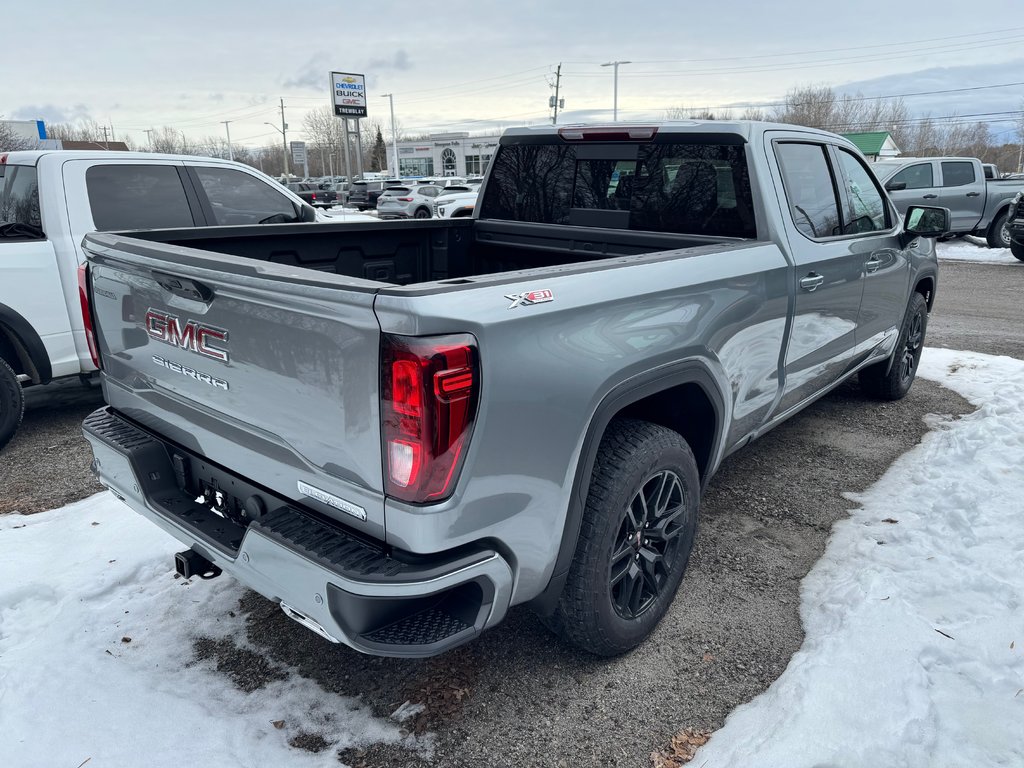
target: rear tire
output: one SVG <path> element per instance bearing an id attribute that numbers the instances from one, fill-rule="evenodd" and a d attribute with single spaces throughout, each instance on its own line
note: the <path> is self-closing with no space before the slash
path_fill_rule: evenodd
<path id="1" fill-rule="evenodd" d="M 870 366 L 861 370 L 859 376 L 861 388 L 871 396 L 878 399 L 892 401 L 902 399 L 910 389 L 915 377 L 924 344 L 928 316 L 927 303 L 923 295 L 915 292 L 910 299 L 893 355 L 890 359 Z"/>
<path id="2" fill-rule="evenodd" d="M 17 430 L 22 420 L 24 411 L 24 396 L 22 387 L 15 372 L 7 362 L 0 357 L 0 450 L 8 443 Z"/>
<path id="3" fill-rule="evenodd" d="M 414 214 L 414 218 L 418 219 L 422 219 L 431 218 L 432 215 L 430 211 L 424 208 L 418 208 Z"/>
<path id="4" fill-rule="evenodd" d="M 573 563 L 554 615 L 544 622 L 576 646 L 600 656 L 615 656 L 635 648 L 652 632 L 671 605 L 686 568 L 696 534 L 700 483 L 696 462 L 688 444 L 677 432 L 648 422 L 618 418 L 610 424 L 602 440 L 595 464 Z"/>
<path id="5" fill-rule="evenodd" d="M 1011 246 L 1011 240 L 1006 225 L 1008 218 L 1008 210 L 1005 210 L 997 215 L 991 224 L 986 235 L 986 239 L 987 243 L 990 248 L 1007 248 Z"/>
<path id="6" fill-rule="evenodd" d="M 1011 240 L 1010 248 L 1012 255 L 1024 263 L 1024 244 L 1016 241 Z"/>

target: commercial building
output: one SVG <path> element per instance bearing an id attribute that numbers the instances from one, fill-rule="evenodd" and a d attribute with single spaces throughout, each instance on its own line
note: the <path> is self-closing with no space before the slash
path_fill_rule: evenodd
<path id="1" fill-rule="evenodd" d="M 398 142 L 398 176 L 405 177 L 454 176 L 478 176 L 483 174 L 498 145 L 499 135 L 471 137 L 468 132 L 435 134 L 423 140 Z M 394 176 L 394 169 L 390 167 L 394 160 L 393 145 L 387 144 L 388 173 Z"/>

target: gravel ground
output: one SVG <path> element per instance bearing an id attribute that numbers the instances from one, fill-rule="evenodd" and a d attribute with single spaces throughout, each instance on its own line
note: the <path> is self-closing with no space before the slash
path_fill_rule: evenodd
<path id="1" fill-rule="evenodd" d="M 272 603 L 250 592 L 239 607 L 248 618 L 247 648 L 202 638 L 196 642 L 196 657 L 216 657 L 219 669 L 244 690 L 256 690 L 293 667 L 331 691 L 360 697 L 385 716 L 407 700 L 427 705 L 409 727 L 436 733 L 436 749 L 429 764 L 421 756 L 379 747 L 340 756 L 354 766 L 431 765 L 439 766 L 650 765 L 651 755 L 685 727 L 701 731 L 717 729 L 731 709 L 759 694 L 778 677 L 803 639 L 799 616 L 799 582 L 823 551 L 832 524 L 851 508 L 843 493 L 865 489 L 924 434 L 926 414 L 959 415 L 971 410 L 960 397 L 930 382 L 918 381 L 906 400 L 884 405 L 864 399 L 855 383 L 847 384 L 725 462 L 701 503 L 701 530 L 689 571 L 672 610 L 650 640 L 631 654 L 610 661 L 584 656 L 552 637 L 526 609 L 513 609 L 505 622 L 468 646 L 429 661 L 370 658 L 330 644 L 284 617 Z M 98 490 L 88 470 L 91 455 L 80 433 L 80 420 L 100 403 L 99 391 L 73 382 L 30 390 L 24 427 L 0 457 L 0 511 L 32 512 L 55 507 Z M 1024 358 L 1024 336 L 1019 319 L 1019 267 L 944 262 L 928 343 Z M 296 745 L 315 750 L 320 744 L 315 733 Z"/>
<path id="2" fill-rule="evenodd" d="M 59 507 L 102 490 L 89 469 L 93 455 L 81 431 L 81 423 L 87 415 L 103 404 L 101 389 L 96 383 L 84 384 L 77 377 L 38 387 L 30 387 L 25 390 L 26 408 L 22 426 L 0 456 L 0 513 L 18 512 L 29 514 Z"/>

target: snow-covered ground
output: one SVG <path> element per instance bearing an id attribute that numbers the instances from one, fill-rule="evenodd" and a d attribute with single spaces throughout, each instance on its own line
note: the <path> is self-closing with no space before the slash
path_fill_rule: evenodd
<path id="1" fill-rule="evenodd" d="M 989 248 L 983 238 L 967 237 L 937 243 L 937 253 L 940 260 L 948 260 L 969 261 L 982 263 L 1022 265 L 1020 261 L 1016 259 L 1008 248 Z"/>
<path id="2" fill-rule="evenodd" d="M 930 768 L 1024 767 L 1024 387 L 1024 360 L 927 348 L 919 374 L 955 390 L 980 407 L 978 411 L 953 423 L 939 418 L 921 445 L 901 457 L 873 487 L 850 500 L 858 505 L 850 519 L 837 524 L 825 554 L 802 583 L 801 614 L 807 637 L 784 673 L 764 694 L 736 710 L 691 763 L 702 768 L 789 768 L 843 766 Z"/>
<path id="3" fill-rule="evenodd" d="M 734 712 L 692 763 L 706 768 L 862 766 L 892 768 L 1024 766 L 1024 387 L 1024 361 L 928 348 L 920 374 L 952 388 L 981 407 L 958 422 L 939 417 L 921 445 L 900 458 L 872 488 L 852 499 L 853 517 L 837 525 L 827 551 L 803 583 L 802 614 L 807 639 L 780 679 L 763 695 Z M 231 615 L 243 590 L 229 578 L 188 584 L 173 578 L 168 554 L 180 547 L 171 538 L 105 493 L 39 516 L 0 516 L 0 768 L 103 766 L 335 766 L 338 748 L 404 739 L 395 721 L 373 717 L 358 701 L 327 692 L 296 672 L 253 693 L 242 692 L 207 662 L 195 662 L 193 640 L 198 634 L 246 646 L 243 618 Z M 303 732 L 319 733 L 331 746 L 316 755 L 289 746 L 288 740 Z"/>
<path id="4" fill-rule="evenodd" d="M 88 759 L 91 766 L 160 768 L 185 765 L 234 767 L 337 766 L 337 750 L 375 742 L 396 742 L 403 739 L 396 722 L 376 718 L 356 700 L 329 693 L 296 672 L 249 694 L 240 690 L 208 663 L 194 661 L 194 637 L 228 638 L 245 647 L 243 618 L 231 616 L 244 590 L 230 578 L 186 583 L 174 578 L 169 554 L 181 548 L 177 542 L 106 492 L 63 508 L 33 516 L 0 515 L 0 765 L 4 768 L 76 768 Z M 288 740 L 304 732 L 322 735 L 330 746 L 317 755 L 290 746 Z M 427 748 L 429 741 L 409 746 Z"/>

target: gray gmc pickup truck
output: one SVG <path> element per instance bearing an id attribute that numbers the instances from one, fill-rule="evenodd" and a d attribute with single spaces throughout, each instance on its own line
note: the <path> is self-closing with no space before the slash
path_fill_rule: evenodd
<path id="1" fill-rule="evenodd" d="M 688 122 L 649 126 L 606 125 L 512 129 L 501 140 L 472 219 L 363 224 L 292 224 L 89 234 L 83 291 L 89 335 L 98 346 L 107 405 L 84 422 L 99 480 L 119 498 L 187 545 L 175 558 L 181 575 L 211 577 L 223 571 L 276 602 L 291 617 L 330 640 L 373 654 L 423 657 L 451 649 L 501 621 L 510 606 L 529 603 L 561 636 L 596 655 L 622 654 L 651 633 L 675 596 L 695 540 L 700 492 L 725 458 L 851 376 L 878 399 L 900 399 L 915 377 L 938 280 L 933 238 L 948 230 L 948 210 L 911 206 L 904 222 L 852 143 L 828 133 L 781 124 Z"/>

